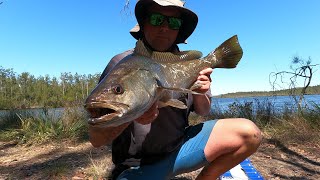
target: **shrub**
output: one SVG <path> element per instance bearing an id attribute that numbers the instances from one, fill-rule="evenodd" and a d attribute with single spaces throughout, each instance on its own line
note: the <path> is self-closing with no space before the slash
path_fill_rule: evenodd
<path id="1" fill-rule="evenodd" d="M 46 109 L 42 109 L 42 113 L 36 115 L 32 113 L 28 112 L 24 114 L 16 114 L 19 120 L 19 123 L 17 123 L 13 126 L 9 126 L 6 130 L 3 130 L 1 139 L 12 140 L 17 140 L 21 143 L 32 144 L 46 143 L 45 142 L 66 140 L 73 141 L 77 141 L 87 139 L 87 121 L 86 123 L 87 116 L 85 111 L 81 108 L 66 108 L 63 112 L 62 116 L 58 116 L 55 114 L 49 114 Z"/>

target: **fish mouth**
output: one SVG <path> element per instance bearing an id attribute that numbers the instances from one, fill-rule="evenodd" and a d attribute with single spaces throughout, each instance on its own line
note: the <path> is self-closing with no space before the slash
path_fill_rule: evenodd
<path id="1" fill-rule="evenodd" d="M 118 104 L 120 103 L 113 104 L 97 102 L 92 102 L 88 104 L 85 104 L 85 107 L 90 116 L 89 120 L 88 121 L 89 124 L 95 126 L 99 126 L 103 125 L 106 126 L 109 124 L 113 124 L 113 122 L 120 118 L 127 112 L 128 106 L 124 104 Z"/>

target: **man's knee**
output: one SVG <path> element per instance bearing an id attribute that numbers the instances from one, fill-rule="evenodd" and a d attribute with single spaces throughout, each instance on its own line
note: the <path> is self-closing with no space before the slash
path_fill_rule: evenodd
<path id="1" fill-rule="evenodd" d="M 246 146 L 247 148 L 255 151 L 259 146 L 261 142 L 262 138 L 261 132 L 259 128 L 250 120 L 243 118 L 235 118 L 231 119 L 226 119 L 222 121 L 223 126 L 220 126 L 220 133 L 225 137 L 223 141 L 227 140 L 229 142 L 225 142 L 228 144 L 232 147 L 236 149 L 237 149 L 243 146 Z"/>
<path id="2" fill-rule="evenodd" d="M 262 139 L 262 135 L 260 129 L 250 120 L 241 118 L 241 119 L 238 120 L 242 122 L 240 123 L 239 124 L 239 128 L 238 126 L 237 130 L 239 133 L 239 134 L 243 140 L 243 143 L 248 146 L 249 149 L 256 150 L 259 146 L 260 144 Z"/>

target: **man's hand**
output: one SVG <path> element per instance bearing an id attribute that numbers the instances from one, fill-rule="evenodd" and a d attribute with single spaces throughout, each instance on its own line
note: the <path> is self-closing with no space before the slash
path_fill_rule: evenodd
<path id="1" fill-rule="evenodd" d="M 144 125 L 148 124 L 154 121 L 157 117 L 159 113 L 158 106 L 158 102 L 155 102 L 148 111 L 147 111 L 141 116 L 135 120 L 137 122 Z"/>
<path id="2" fill-rule="evenodd" d="M 194 89 L 195 92 L 202 93 L 202 94 L 206 93 L 209 89 L 211 84 L 211 80 L 210 76 L 213 71 L 213 69 L 211 68 L 207 68 L 199 72 L 199 75 L 197 79 L 196 83 L 202 85 L 202 86 L 196 89 Z"/>
<path id="3" fill-rule="evenodd" d="M 205 116 L 209 114 L 211 107 L 211 102 L 210 98 L 206 95 L 199 95 L 194 94 L 193 96 L 193 100 L 194 110 L 196 114 L 203 116 Z M 213 71 L 213 69 L 211 68 L 206 68 L 200 72 L 196 83 L 201 84 L 202 86 L 198 88 L 193 90 L 199 93 L 204 94 L 210 89 L 211 81 L 211 80 L 210 76 Z"/>

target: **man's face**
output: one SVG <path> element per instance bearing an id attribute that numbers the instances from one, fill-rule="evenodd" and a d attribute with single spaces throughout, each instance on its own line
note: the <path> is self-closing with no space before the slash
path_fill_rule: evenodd
<path id="1" fill-rule="evenodd" d="M 171 48 L 175 41 L 179 32 L 179 30 L 170 29 L 167 20 L 166 20 L 160 25 L 159 26 L 155 26 L 151 25 L 149 21 L 149 17 L 148 17 L 144 20 L 143 31 L 145 39 L 154 50 L 159 51 L 161 52 L 166 51 L 170 48 Z M 158 6 L 155 5 L 149 8 L 149 14 L 153 13 L 157 13 L 170 17 L 180 17 L 180 13 L 174 8 L 170 7 L 165 7 L 165 8 Z"/>

